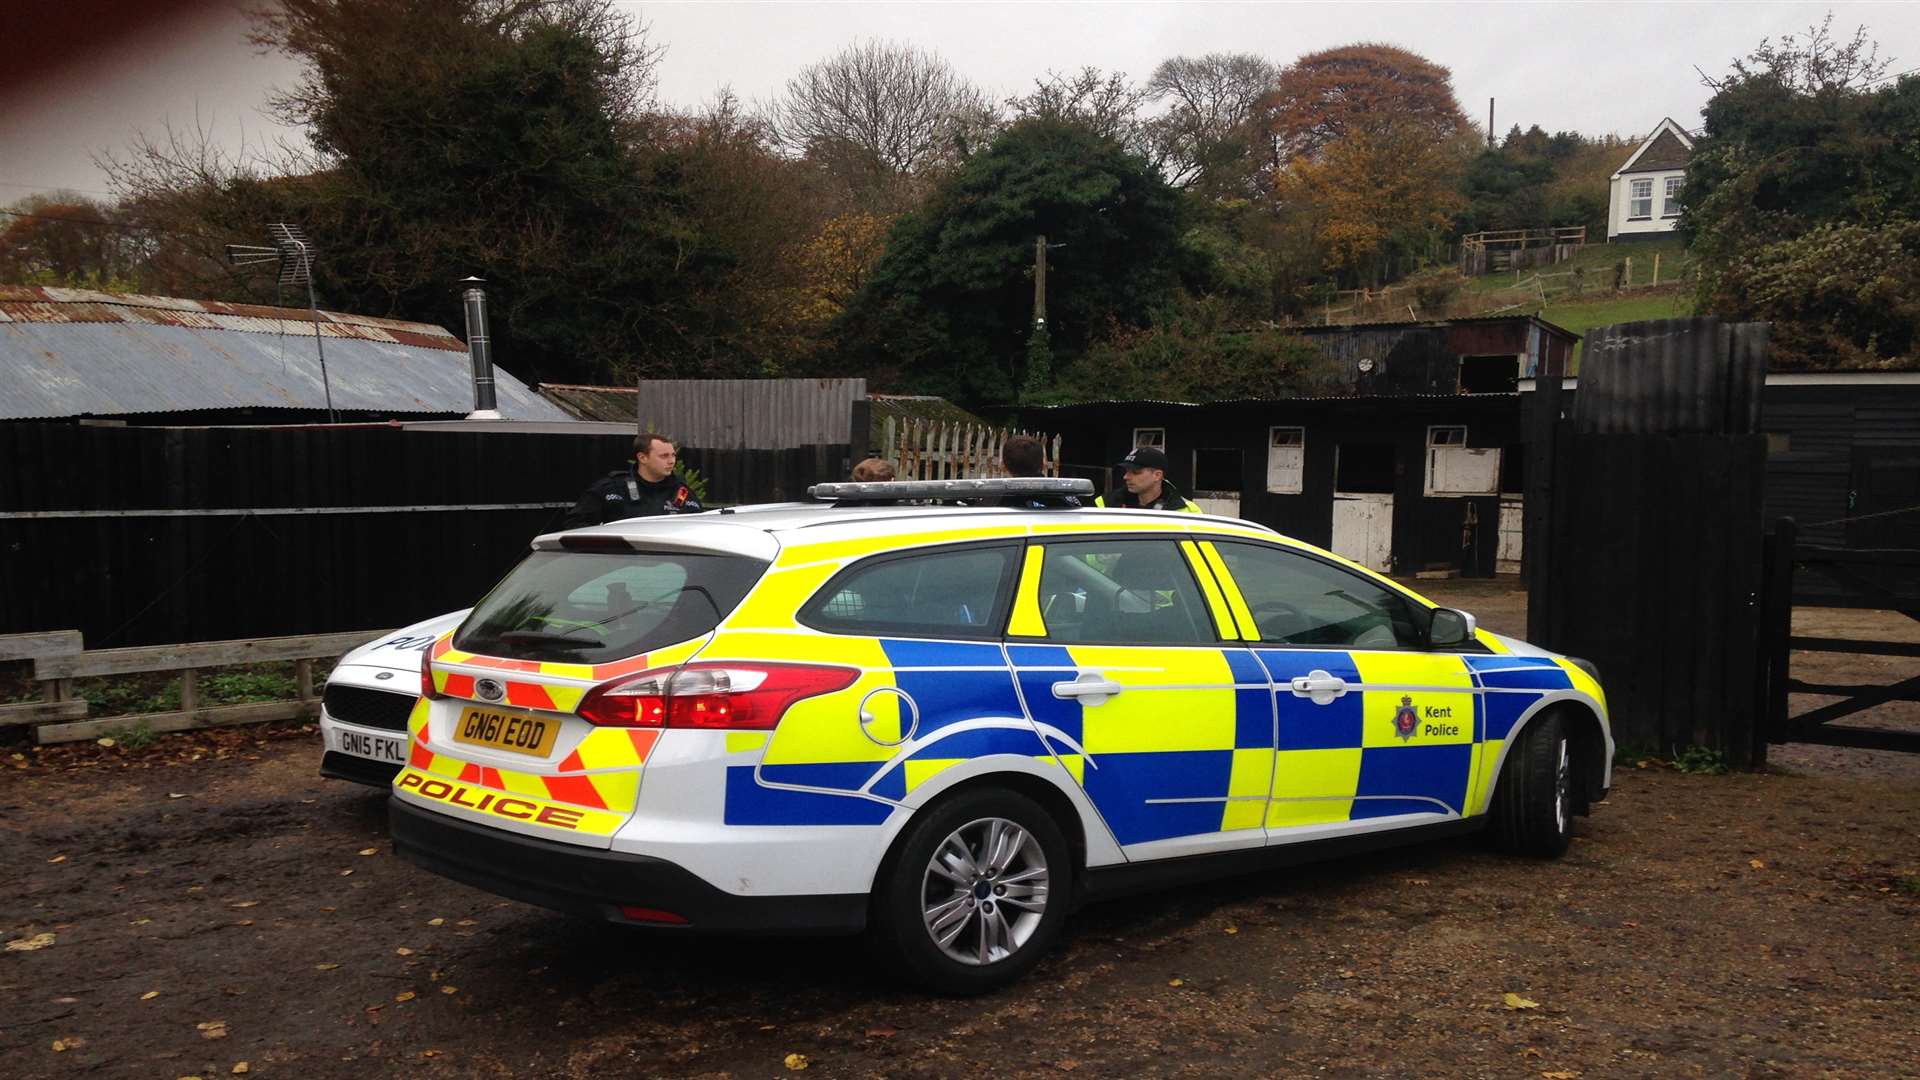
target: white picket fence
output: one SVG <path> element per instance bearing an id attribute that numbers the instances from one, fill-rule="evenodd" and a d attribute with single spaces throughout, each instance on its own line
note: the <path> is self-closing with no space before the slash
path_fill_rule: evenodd
<path id="1" fill-rule="evenodd" d="M 886 418 L 880 455 L 893 465 L 898 480 L 978 479 L 1006 476 L 1000 456 L 1006 441 L 1016 435 L 1030 435 L 1042 441 L 1045 476 L 1060 476 L 1060 436 L 987 427 L 982 425 L 911 420 L 902 421 Z"/>

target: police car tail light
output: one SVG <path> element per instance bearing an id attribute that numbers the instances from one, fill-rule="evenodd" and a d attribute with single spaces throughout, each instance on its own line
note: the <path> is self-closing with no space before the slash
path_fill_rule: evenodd
<path id="1" fill-rule="evenodd" d="M 577 714 L 595 724 L 604 726 L 742 730 L 771 730 L 795 701 L 846 688 L 858 677 L 857 669 L 799 664 L 726 664 L 714 663 L 655 670 L 593 689 L 582 701 Z"/>
<path id="2" fill-rule="evenodd" d="M 421 677 L 420 696 L 430 700 L 437 700 L 443 696 L 435 686 L 432 671 L 432 647 L 421 652 L 421 666 L 420 671 Z"/>

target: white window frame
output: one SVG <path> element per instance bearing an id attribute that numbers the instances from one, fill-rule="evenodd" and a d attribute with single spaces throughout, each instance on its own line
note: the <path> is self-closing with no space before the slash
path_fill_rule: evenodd
<path id="1" fill-rule="evenodd" d="M 1652 220 L 1653 181 L 1650 177 L 1629 180 L 1629 195 L 1628 220 Z"/>
<path id="2" fill-rule="evenodd" d="M 1301 426 L 1274 426 L 1269 428 L 1266 475 L 1266 491 L 1275 494 L 1303 494 L 1304 488 L 1305 427 Z"/>
<path id="3" fill-rule="evenodd" d="M 1133 429 L 1132 440 L 1133 447 L 1150 446 L 1165 451 L 1167 443 L 1166 436 L 1166 429 L 1162 427 L 1138 427 Z"/>
<path id="4" fill-rule="evenodd" d="M 1468 430 L 1465 425 L 1429 425 L 1427 430 L 1425 471 L 1423 493 L 1429 497 L 1500 495 L 1501 453 L 1499 449 L 1471 449 L 1467 446 Z M 1457 475 L 1470 465 L 1484 479 L 1477 485 L 1454 486 L 1444 482 L 1442 478 Z"/>
<path id="5" fill-rule="evenodd" d="M 1666 218 L 1678 217 L 1681 212 L 1679 193 L 1685 177 L 1674 176 L 1665 178 L 1663 186 L 1663 203 L 1662 216 Z"/>

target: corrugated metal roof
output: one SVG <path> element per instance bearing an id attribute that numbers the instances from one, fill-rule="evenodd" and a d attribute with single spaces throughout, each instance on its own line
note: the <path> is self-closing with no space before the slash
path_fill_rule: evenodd
<path id="1" fill-rule="evenodd" d="M 14 319 L 0 323 L 0 419 L 53 418 L 83 415 L 104 416 L 242 408 L 325 409 L 326 402 L 309 321 L 287 335 L 128 320 L 77 323 Z M 387 413 L 466 413 L 474 407 L 470 363 L 458 340 L 440 331 L 456 348 L 396 342 L 389 330 L 375 330 L 384 341 L 368 335 L 335 336 L 339 326 L 322 323 L 328 374 L 335 409 Z M 568 419 L 566 413 L 539 397 L 508 372 L 495 368 L 498 410 L 510 419 Z M 136 309 L 147 316 L 167 309 L 148 307 Z"/>

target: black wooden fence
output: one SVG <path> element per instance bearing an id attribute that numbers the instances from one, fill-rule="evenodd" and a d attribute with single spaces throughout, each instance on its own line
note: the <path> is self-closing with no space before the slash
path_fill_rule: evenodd
<path id="1" fill-rule="evenodd" d="M 556 527 L 588 482 L 631 457 L 631 435 L 454 431 L 373 425 L 290 428 L 165 428 L 0 424 L 0 634 L 77 628 L 94 648 L 312 633 L 407 623 L 470 604 L 525 552 L 531 537 Z M 779 451 L 685 451 L 682 459 L 706 475 L 711 501 L 730 503 L 801 498 L 807 484 L 844 475 L 846 447 L 808 447 Z"/>
<path id="2" fill-rule="evenodd" d="M 1587 346 L 1576 400 L 1568 407 L 1557 378 L 1541 380 L 1529 404 L 1526 557 L 1530 596 L 1528 637 L 1546 647 L 1593 660 L 1600 666 L 1618 742 L 1666 751 L 1694 745 L 1720 750 L 1733 765 L 1750 765 L 1763 746 L 1760 608 L 1766 439 L 1756 433 L 1766 346 L 1765 325 L 1722 325 L 1712 318 L 1623 324 L 1594 332 Z"/>

